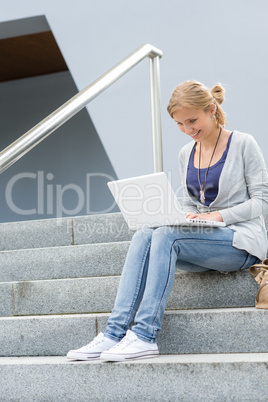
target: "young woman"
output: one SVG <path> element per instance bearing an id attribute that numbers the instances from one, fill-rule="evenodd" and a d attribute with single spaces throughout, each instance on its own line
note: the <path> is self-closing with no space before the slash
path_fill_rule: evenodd
<path id="1" fill-rule="evenodd" d="M 231 132 L 225 129 L 225 116 L 220 106 L 224 98 L 224 90 L 221 85 L 216 85 L 210 90 L 199 82 L 187 81 L 178 86 L 173 93 L 168 106 L 168 112 L 181 130 L 193 140 L 181 149 L 179 156 L 179 166 L 183 189 L 183 206 L 187 217 L 211 220 L 224 221 L 227 226 L 206 231 L 192 228 L 168 226 L 137 231 L 134 235 L 127 255 L 114 308 L 108 320 L 105 334 L 101 333 L 89 344 L 77 350 L 73 350 L 68 353 L 67 358 L 82 360 L 95 360 L 122 361 L 132 359 L 153 357 L 159 353 L 156 341 L 157 332 L 161 329 L 161 323 L 168 298 L 173 284 L 176 261 L 182 262 L 183 268 L 191 272 L 203 272 L 215 269 L 224 273 L 248 268 L 257 261 L 265 258 L 267 250 L 267 237 L 262 215 L 268 214 L 268 177 L 261 150 L 252 136 L 235 131 Z"/>

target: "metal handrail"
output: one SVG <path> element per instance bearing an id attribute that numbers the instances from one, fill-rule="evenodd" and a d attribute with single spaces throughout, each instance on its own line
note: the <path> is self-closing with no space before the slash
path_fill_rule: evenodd
<path id="1" fill-rule="evenodd" d="M 82 109 L 92 100 L 115 82 L 145 58 L 149 56 L 150 60 L 151 103 L 153 142 L 154 172 L 163 171 L 162 152 L 162 141 L 160 107 L 160 84 L 159 61 L 162 56 L 162 51 L 149 44 L 145 44 L 140 47 L 91 84 L 68 101 L 6 148 L 0 154 L 0 174 L 33 148 Z"/>

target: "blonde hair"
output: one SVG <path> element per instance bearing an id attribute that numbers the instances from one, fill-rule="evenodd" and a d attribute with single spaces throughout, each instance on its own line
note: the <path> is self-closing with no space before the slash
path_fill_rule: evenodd
<path id="1" fill-rule="evenodd" d="M 215 119 L 218 126 L 226 126 L 226 119 L 225 114 L 220 106 L 224 99 L 224 95 L 225 91 L 220 83 L 217 84 L 210 90 L 204 85 L 202 83 L 195 81 L 186 81 L 181 84 L 177 86 L 173 92 L 167 107 L 168 112 L 172 118 L 174 112 L 181 107 L 185 107 L 199 109 L 199 110 L 208 111 L 212 102 L 216 108 Z"/>

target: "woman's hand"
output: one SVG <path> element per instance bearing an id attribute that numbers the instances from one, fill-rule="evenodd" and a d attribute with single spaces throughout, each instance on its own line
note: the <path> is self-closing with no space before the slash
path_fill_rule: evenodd
<path id="1" fill-rule="evenodd" d="M 200 214 L 192 213 L 186 213 L 186 218 L 193 219 L 199 219 L 212 221 L 216 221 L 223 222 L 223 219 L 220 213 L 216 211 L 217 212 L 209 213 Z"/>

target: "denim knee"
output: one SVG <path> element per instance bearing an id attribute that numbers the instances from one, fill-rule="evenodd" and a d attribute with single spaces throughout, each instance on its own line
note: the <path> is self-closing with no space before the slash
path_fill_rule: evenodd
<path id="1" fill-rule="evenodd" d="M 154 241 L 160 242 L 160 243 L 165 241 L 169 243 L 170 241 L 173 243 L 175 239 L 180 239 L 180 237 L 181 237 L 179 232 L 178 229 L 174 233 L 174 228 L 167 226 L 162 226 L 155 229 L 152 236 Z"/>
<path id="2" fill-rule="evenodd" d="M 162 236 L 166 237 L 169 234 L 171 233 L 171 227 L 165 226 L 159 226 L 161 227 L 157 227 L 154 231 L 153 235 L 155 236 L 164 237 Z"/>
<path id="3" fill-rule="evenodd" d="M 154 229 L 150 228 L 141 228 L 143 229 L 138 229 L 134 234 L 132 238 L 132 240 L 138 241 L 136 240 L 146 241 L 151 239 L 154 232 Z"/>

